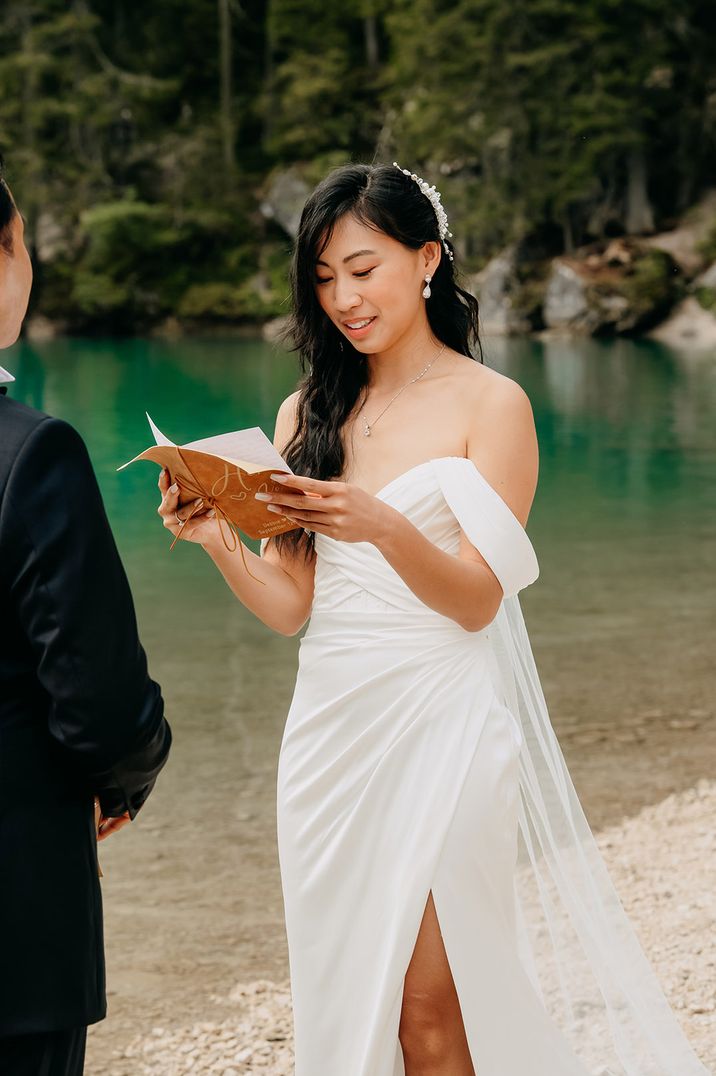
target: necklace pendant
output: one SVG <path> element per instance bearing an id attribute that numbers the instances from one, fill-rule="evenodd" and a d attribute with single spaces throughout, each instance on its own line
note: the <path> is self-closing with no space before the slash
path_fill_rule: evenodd
<path id="1" fill-rule="evenodd" d="M 371 434 L 370 425 L 366 422 L 364 425 L 364 436 L 368 438 Z"/>

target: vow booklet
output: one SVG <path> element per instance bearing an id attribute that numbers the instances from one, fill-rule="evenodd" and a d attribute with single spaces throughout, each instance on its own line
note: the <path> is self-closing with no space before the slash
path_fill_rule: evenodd
<path id="1" fill-rule="evenodd" d="M 271 442 L 259 427 L 255 427 L 202 439 L 178 446 L 164 436 L 147 414 L 156 443 L 117 469 L 121 470 L 137 460 L 150 460 L 168 469 L 171 481 L 179 486 L 179 507 L 191 504 L 199 497 L 205 502 L 200 511 L 213 507 L 221 527 L 226 523 L 254 539 L 269 537 L 296 528 L 296 524 L 283 515 L 268 511 L 266 503 L 254 499 L 255 492 L 280 492 L 283 487 L 269 478 L 271 473 L 293 473 Z"/>

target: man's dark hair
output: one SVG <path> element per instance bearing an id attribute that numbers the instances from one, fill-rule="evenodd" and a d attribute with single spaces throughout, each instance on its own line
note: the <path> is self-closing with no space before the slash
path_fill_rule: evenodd
<path id="1" fill-rule="evenodd" d="M 12 234 L 10 226 L 17 210 L 4 177 L 4 160 L 0 153 L 0 246 L 7 254 L 12 254 Z"/>

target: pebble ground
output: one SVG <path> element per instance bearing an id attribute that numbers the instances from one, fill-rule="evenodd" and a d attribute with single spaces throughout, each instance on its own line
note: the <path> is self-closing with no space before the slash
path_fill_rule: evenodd
<path id="1" fill-rule="evenodd" d="M 716 1070 L 716 794 L 716 783 L 702 780 L 694 787 L 646 808 L 621 825 L 612 826 L 596 835 L 618 892 L 652 964 L 686 1034 L 706 1067 Z M 106 1060 L 106 1067 L 87 1076 L 249 1076 L 292 1076 L 292 1021 L 289 982 L 259 981 L 236 985 L 226 996 L 206 998 L 206 1019 L 186 1026 L 144 1028 Z"/>

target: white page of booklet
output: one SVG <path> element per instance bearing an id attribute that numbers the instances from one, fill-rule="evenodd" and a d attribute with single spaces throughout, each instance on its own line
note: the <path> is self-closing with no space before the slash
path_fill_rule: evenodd
<path id="1" fill-rule="evenodd" d="M 160 446 L 179 447 L 203 452 L 217 456 L 241 467 L 249 473 L 272 469 L 294 473 L 259 426 L 202 439 L 178 446 L 164 435 L 153 421 L 150 415 L 146 413 L 156 444 Z"/>

